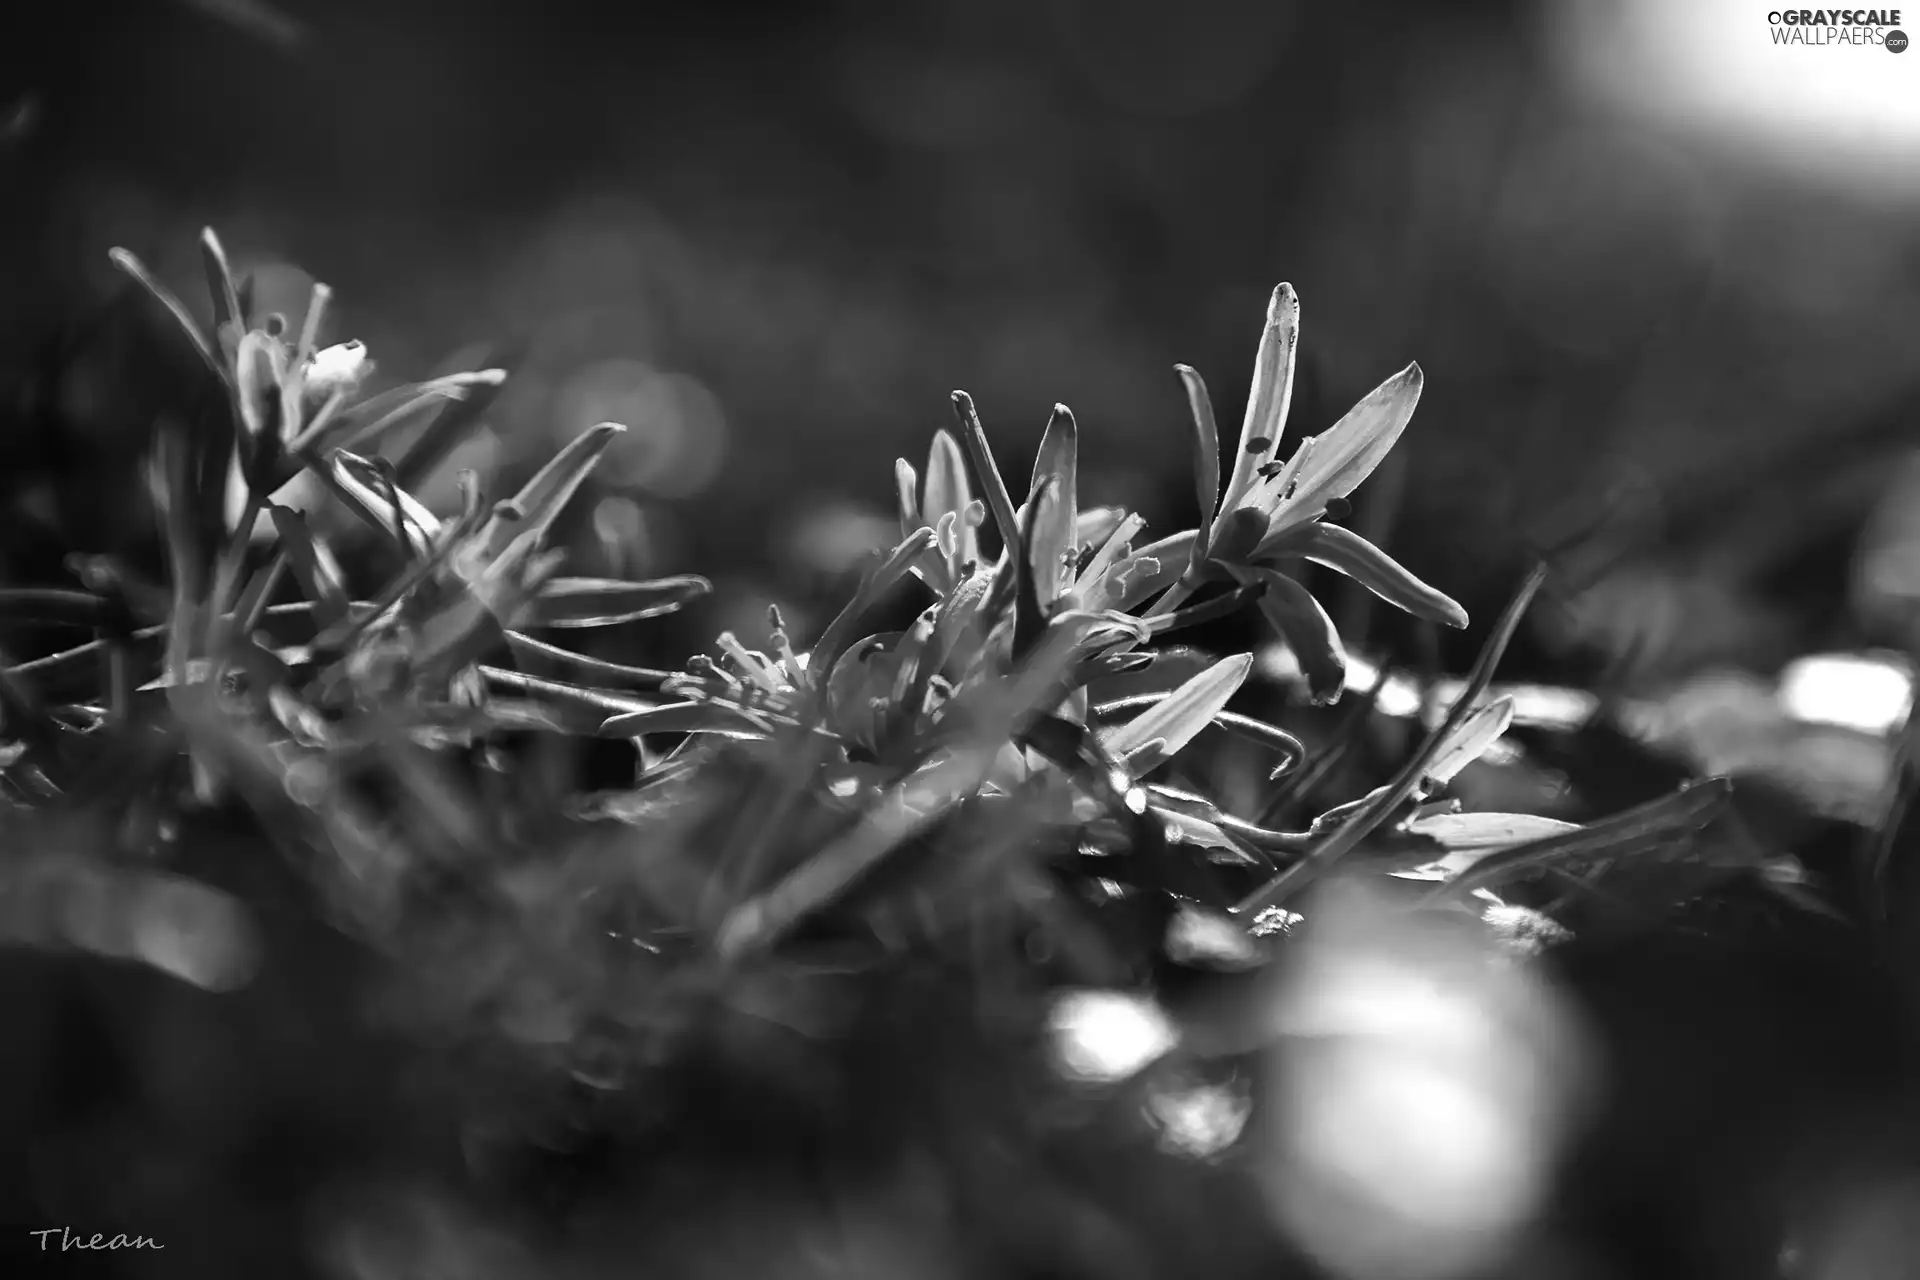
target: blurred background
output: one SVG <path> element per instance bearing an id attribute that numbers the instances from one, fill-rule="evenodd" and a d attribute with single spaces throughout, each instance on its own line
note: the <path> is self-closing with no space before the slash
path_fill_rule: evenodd
<path id="1" fill-rule="evenodd" d="M 1585 594 L 1539 609 L 1516 662 L 1597 663 L 1626 679 L 1662 681 L 1718 661 L 1770 671 L 1798 652 L 1897 637 L 1913 564 L 1896 551 L 1855 572 L 1863 540 L 1900 544 L 1899 521 L 1868 516 L 1897 487 L 1914 438 L 1920 317 L 1920 61 L 1877 46 L 1780 47 L 1762 6 L 1734 0 L 1331 4 L 1095 0 L 602 6 L 585 0 L 478 0 L 457 10 L 414 0 L 81 0 L 8 18 L 0 162 L 0 358 L 27 362 L 118 288 L 104 248 L 125 244 L 198 303 L 197 228 L 213 223 L 265 297 L 297 318 L 314 277 L 337 291 L 329 339 L 368 342 L 385 379 L 411 381 L 514 344 L 519 368 L 482 444 L 448 463 L 508 474 L 598 419 L 629 424 L 580 540 L 621 543 L 627 570 L 696 568 L 720 580 L 723 624 L 778 596 L 805 615 L 808 587 L 886 537 L 892 456 L 921 457 L 953 386 L 969 389 L 1016 472 L 1056 400 L 1074 408 L 1086 432 L 1089 500 L 1137 503 L 1163 533 L 1190 515 L 1178 360 L 1203 370 L 1226 422 L 1238 421 L 1267 291 L 1286 279 L 1302 294 L 1306 329 L 1293 429 L 1314 432 L 1410 358 L 1424 365 L 1428 391 L 1394 470 L 1363 492 L 1361 518 L 1411 567 L 1485 616 L 1509 589 L 1531 547 L 1599 535 Z M 58 417 L 107 469 L 138 452 L 114 433 L 113 386 L 75 375 L 57 389 Z M 119 513 L 67 505 L 66 542 L 87 537 Z"/>
<path id="2" fill-rule="evenodd" d="M 1920 60 L 1880 44 L 1781 44 L 1759 0 L 1382 0 L 1363 6 L 1279 0 L 990 0 L 608 6 L 583 0 L 69 0 L 0 16 L 0 580 L 61 579 L 60 552 L 152 547 L 139 467 L 164 372 L 140 364 L 107 248 L 125 245 L 199 307 L 198 229 L 212 224 L 265 303 L 297 323 L 315 279 L 336 291 L 324 341 L 365 341 L 384 386 L 500 360 L 515 372 L 481 434 L 422 493 L 448 505 L 457 468 L 478 469 L 498 494 L 595 421 L 628 424 L 566 532 L 585 572 L 707 574 L 719 588 L 705 607 L 621 641 L 627 661 L 678 662 L 724 626 L 759 634 L 773 600 L 808 634 L 866 552 L 895 540 L 891 459 L 921 459 L 956 386 L 974 395 L 1007 472 L 1022 477 L 1054 402 L 1071 405 L 1081 426 L 1082 502 L 1136 506 L 1162 535 L 1192 520 L 1185 405 L 1173 363 L 1201 369 L 1228 431 L 1239 421 L 1268 291 L 1285 279 L 1303 298 L 1303 341 L 1290 432 L 1314 433 L 1411 359 L 1426 370 L 1424 399 L 1400 450 L 1357 497 L 1354 524 L 1473 613 L 1475 630 L 1420 657 L 1429 675 L 1460 672 L 1532 556 L 1552 550 L 1560 569 L 1501 673 L 1625 700 L 1637 736 L 1672 746 L 1671 775 L 1583 764 L 1588 811 L 1638 802 L 1690 772 L 1761 773 L 1795 802 L 1746 812 L 1785 853 L 1822 818 L 1839 849 L 1883 819 L 1920 609 Z M 1565 962 L 1600 1040 L 1631 1046 L 1606 1114 L 1633 1117 L 1576 1182 L 1597 1239 L 1629 1221 L 1658 1243 L 1582 1272 L 1542 1254 L 1533 1274 L 1770 1275 L 1789 1249 L 1749 1216 L 1787 1195 L 1756 1151 L 1897 1148 L 1889 1138 L 1904 1044 L 1855 942 L 1768 936 L 1707 957 L 1680 931 Z M 255 1137 L 213 1067 L 235 1023 L 202 1008 L 194 1032 L 143 1048 L 167 1122 L 243 1154 L 377 1121 L 356 1090 L 381 1064 L 325 1062 L 326 1029 L 272 1043 L 273 1061 L 325 1075 L 329 1112 L 300 1098 L 290 1132 Z M 1548 811 L 1568 790 L 1553 763 L 1462 777 L 1470 807 Z M 1873 1168 L 1860 1181 L 1892 1188 L 1880 1263 L 1804 1265 L 1795 1275 L 1896 1277 L 1916 1191 Z M 1430 641 L 1330 591 L 1344 634 L 1376 656 Z M 277 1274 L 292 1219 L 256 1224 L 235 1274 Z M 197 1213 L 201 1198 L 176 1167 L 119 1162 Z M 485 1224 L 400 1207 L 454 1238 L 480 1238 Z M 1386 685 L 1381 711 L 1408 719 L 1423 695 Z M 37 1000 L 43 970 L 9 970 L 10 998 Z M 20 1078 L 22 1096 L 54 1096 L 67 1081 Z M 73 1185 L 118 1158 L 87 1148 Z M 243 1171 L 229 1207 L 237 1223 L 256 1187 Z"/>

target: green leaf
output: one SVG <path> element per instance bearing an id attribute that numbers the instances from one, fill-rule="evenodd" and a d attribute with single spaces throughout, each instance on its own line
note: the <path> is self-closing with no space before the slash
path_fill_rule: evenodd
<path id="1" fill-rule="evenodd" d="M 1281 283 L 1270 297 L 1243 424 L 1227 490 L 1218 510 L 1228 511 L 1237 507 L 1252 488 L 1260 468 L 1273 460 L 1289 409 L 1296 362 L 1300 320 L 1299 300 L 1289 284 Z"/>
<path id="2" fill-rule="evenodd" d="M 1218 431 L 1209 392 L 1199 373 L 1188 365 L 1175 365 L 1187 396 L 1194 433 L 1194 468 L 1199 522 L 1194 553 L 1187 568 L 1192 576 L 1199 572 L 1207 547 L 1211 544 L 1213 519 L 1220 500 L 1220 468 Z"/>
<path id="3" fill-rule="evenodd" d="M 1165 741 L 1164 755 L 1176 755 L 1221 712 L 1246 679 L 1252 667 L 1252 655 L 1239 655 L 1222 660 L 1190 679 L 1132 721 L 1102 732 L 1101 743 L 1111 754 L 1123 757 L 1157 739 Z"/>
<path id="4" fill-rule="evenodd" d="M 1260 610 L 1293 654 L 1307 680 L 1309 695 L 1316 704 L 1325 705 L 1337 701 L 1345 686 L 1346 654 L 1334 623 L 1316 599 L 1296 580 L 1270 569 L 1239 570 L 1236 576 L 1250 577 L 1266 587 L 1259 601 Z"/>
<path id="5" fill-rule="evenodd" d="M 1466 628 L 1469 620 L 1465 610 L 1449 597 L 1422 581 L 1375 545 L 1348 529 L 1315 521 L 1282 534 L 1268 554 L 1303 557 L 1341 572 L 1389 603 L 1413 615 L 1454 628 Z"/>
<path id="6" fill-rule="evenodd" d="M 579 628 L 610 626 L 665 615 L 709 594 L 713 587 L 707 579 L 692 574 L 642 581 L 625 581 L 579 577 L 558 577 L 548 580 L 530 607 L 527 625 L 536 627 Z"/>

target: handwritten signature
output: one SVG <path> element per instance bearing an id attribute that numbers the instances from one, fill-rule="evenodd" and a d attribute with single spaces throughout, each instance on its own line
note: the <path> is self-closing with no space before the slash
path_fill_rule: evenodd
<path id="1" fill-rule="evenodd" d="M 60 1237 L 59 1248 L 63 1251 L 74 1249 L 101 1250 L 138 1249 L 161 1249 L 165 1247 L 148 1237 L 116 1234 L 109 1237 L 96 1233 L 89 1238 L 77 1235 L 69 1228 L 64 1226 L 27 1233 L 39 1238 L 42 1251 L 49 1249 L 50 1238 L 56 1234 Z"/>

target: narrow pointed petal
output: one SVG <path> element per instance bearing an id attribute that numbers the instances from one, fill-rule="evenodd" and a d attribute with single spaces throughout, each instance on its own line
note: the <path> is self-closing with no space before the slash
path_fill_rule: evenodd
<path id="1" fill-rule="evenodd" d="M 1448 784 L 1467 766 L 1479 758 L 1511 725 L 1514 707 L 1513 697 L 1502 697 L 1476 709 L 1449 734 L 1436 750 L 1424 775 L 1433 789 Z"/>
<path id="2" fill-rule="evenodd" d="M 1397 443 L 1417 404 L 1423 385 L 1423 374 L 1416 362 L 1392 377 L 1362 399 L 1339 422 L 1317 437 L 1312 454 L 1298 470 L 1291 496 L 1281 495 L 1295 520 L 1310 519 L 1325 511 L 1328 500 L 1347 497 L 1367 478 Z"/>
<path id="3" fill-rule="evenodd" d="M 901 538 L 907 537 L 922 524 L 917 496 L 918 478 L 914 469 L 907 459 L 896 459 L 895 475 Z"/>
<path id="4" fill-rule="evenodd" d="M 331 556 L 326 554 L 301 514 L 289 508 L 270 504 L 267 510 L 278 536 L 280 549 L 287 555 L 289 565 L 314 608 L 315 619 L 323 629 L 339 624 L 349 616 L 351 602 Z"/>
<path id="5" fill-rule="evenodd" d="M 1688 784 L 1673 793 L 1577 829 L 1486 853 L 1433 892 L 1433 898 L 1454 898 L 1544 866 L 1579 867 L 1586 859 L 1619 857 L 1649 844 L 1683 837 L 1708 825 L 1720 815 L 1731 799 L 1732 786 L 1728 778 L 1718 777 Z"/>
<path id="6" fill-rule="evenodd" d="M 1030 569 L 1034 576 L 1036 598 L 1043 608 L 1051 608 L 1070 581 L 1070 557 L 1076 557 L 1079 545 L 1075 537 L 1077 517 L 1077 423 L 1065 404 L 1056 404 L 1037 453 L 1030 504 Z M 1039 496 L 1046 485 L 1051 485 L 1051 499 L 1043 505 Z"/>
<path id="7" fill-rule="evenodd" d="M 1139 516 L 1130 514 L 1118 521 L 1106 534 L 1079 574 L 1077 584 L 1083 597 L 1087 596 L 1098 584 L 1111 567 L 1130 553 L 1131 539 L 1144 529 L 1146 523 Z"/>
<path id="8" fill-rule="evenodd" d="M 710 733 L 733 737 L 764 737 L 769 731 L 766 726 L 743 711 L 721 703 L 688 701 L 668 704 L 647 710 L 612 716 L 601 725 L 600 734 L 605 737 L 634 737 L 655 733 Z"/>
<path id="9" fill-rule="evenodd" d="M 524 356 L 524 345 L 516 343 L 490 353 L 489 367 L 457 376 L 459 392 L 442 398 L 439 409 L 396 460 L 396 474 L 404 487 L 420 483 L 480 427 L 513 368 L 518 368 Z"/>
<path id="10" fill-rule="evenodd" d="M 1197 531 L 1190 530 L 1144 547 L 1117 563 L 1108 572 L 1104 608 L 1121 611 L 1129 610 L 1173 586 L 1186 573 Z"/>
<path id="11" fill-rule="evenodd" d="M 542 537 L 586 479 L 614 438 L 626 431 L 623 425 L 607 422 L 595 426 L 568 443 L 521 490 L 508 504 L 497 510 L 479 536 L 486 558 L 497 557 L 518 535 L 531 531 Z"/>
<path id="12" fill-rule="evenodd" d="M 936 634 L 945 601 L 923 612 L 908 632 L 902 646 L 903 655 L 911 654 L 911 665 L 904 661 L 897 680 L 893 705 L 908 727 L 913 726 L 925 709 L 932 680 L 944 661 L 945 653 L 935 647 Z"/>
<path id="13" fill-rule="evenodd" d="M 1298 581 L 1269 569 L 1256 569 L 1249 572 L 1267 587 L 1259 602 L 1261 611 L 1294 655 L 1307 680 L 1309 695 L 1316 704 L 1336 702 L 1345 685 L 1346 654 L 1334 623 L 1316 599 Z"/>
<path id="14" fill-rule="evenodd" d="M 1058 483 L 1050 476 L 1042 484 L 1031 503 L 1024 530 L 1025 538 L 1021 551 L 1026 571 L 1015 580 L 1015 656 L 1020 655 L 1044 626 L 1048 609 L 1057 597 L 1063 575 L 1060 542 L 1067 534 L 1066 523 L 1058 518 Z"/>
<path id="15" fill-rule="evenodd" d="M 416 557 L 424 557 L 432 553 L 441 524 L 435 516 L 403 490 L 389 488 L 376 463 L 343 451 L 335 451 L 330 472 L 335 492 L 365 522 L 378 531 L 394 538 L 404 531 L 409 550 Z"/>
<path id="16" fill-rule="evenodd" d="M 922 512 L 922 521 L 932 524 L 945 514 L 963 512 L 973 497 L 963 449 L 951 433 L 943 429 L 936 432 L 929 452 Z"/>
<path id="17" fill-rule="evenodd" d="M 1123 757 L 1157 739 L 1165 741 L 1164 756 L 1174 756 L 1219 714 L 1243 684 L 1252 667 L 1252 656 L 1244 654 L 1227 658 L 1196 675 L 1135 719 L 1100 734 L 1102 745 L 1115 756 Z"/>
<path id="18" fill-rule="evenodd" d="M 189 311 L 171 291 L 155 277 L 137 257 L 122 247 L 109 250 L 109 257 L 115 266 L 139 283 L 171 316 L 199 356 L 215 376 L 225 383 L 230 382 L 230 374 L 214 346 L 202 332 Z"/>
<path id="19" fill-rule="evenodd" d="M 235 354 L 235 397 L 243 427 L 250 441 L 258 441 L 269 429 L 269 409 L 276 409 L 280 386 L 288 373 L 288 358 L 284 343 L 262 331 L 255 330 L 240 336 Z M 273 430 L 288 431 L 285 421 L 273 421 Z"/>
<path id="20" fill-rule="evenodd" d="M 561 628 L 589 628 L 615 625 L 669 614 L 710 593 L 712 584 L 703 577 L 684 575 L 644 581 L 626 581 L 578 577 L 556 577 L 547 582 L 529 610 L 527 625 Z"/>
<path id="21" fill-rule="evenodd" d="M 1300 308 L 1298 298 L 1289 284 L 1283 283 L 1272 292 L 1257 357 L 1248 403 L 1225 497 L 1220 509 L 1232 509 L 1252 486 L 1259 468 L 1274 458 L 1289 409 L 1299 335 Z"/>
<path id="22" fill-rule="evenodd" d="M 853 597 L 822 633 L 809 660 L 809 670 L 826 672 L 853 638 L 853 630 L 863 614 L 908 573 L 910 567 L 934 542 L 934 531 L 923 527 L 902 541 L 877 565 L 864 576 Z"/>
<path id="23" fill-rule="evenodd" d="M 1020 545 L 1020 532 L 1012 501 L 993 455 L 977 410 L 970 396 L 962 390 L 951 393 L 951 401 L 961 428 L 962 440 L 968 451 L 988 509 L 1002 541 L 1003 553 L 1009 553 Z"/>
<path id="24" fill-rule="evenodd" d="M 220 343 L 224 331 L 236 337 L 246 329 L 245 317 L 222 243 L 212 228 L 203 228 L 201 239 L 202 261 L 214 307 L 216 346 Z"/>
<path id="25" fill-rule="evenodd" d="M 1197 371 L 1186 365 L 1176 365 L 1176 371 L 1182 382 L 1188 399 L 1194 435 L 1194 468 L 1199 526 L 1194 554 L 1189 569 L 1196 574 L 1211 540 L 1213 518 L 1219 503 L 1220 465 L 1218 432 L 1210 396 L 1203 380 Z"/>
<path id="26" fill-rule="evenodd" d="M 1452 814 L 1437 814 L 1414 819 L 1404 825 L 1407 833 L 1433 841 L 1449 850 L 1471 850 L 1484 851 L 1515 846 L 1550 837 L 1569 835 L 1580 830 L 1578 825 L 1551 818 L 1524 814 L 1476 812 Z"/>
<path id="27" fill-rule="evenodd" d="M 331 444 L 352 449 L 363 448 L 386 437 L 398 428 L 410 424 L 419 414 L 497 390 L 506 381 L 507 371 L 499 367 L 454 374 L 401 387 L 358 404 L 350 413 L 341 416 L 331 432 Z"/>
<path id="28" fill-rule="evenodd" d="M 1338 571 L 1357 582 L 1382 599 L 1415 616 L 1459 629 L 1468 626 L 1468 615 L 1458 603 L 1412 574 L 1380 548 L 1345 527 L 1316 522 L 1290 530 L 1262 546 L 1257 555 L 1298 555 Z"/>
<path id="29" fill-rule="evenodd" d="M 1102 545 L 1127 516 L 1127 512 L 1119 506 L 1107 506 L 1083 510 L 1078 513 L 1075 521 L 1074 544 L 1077 549 Z"/>

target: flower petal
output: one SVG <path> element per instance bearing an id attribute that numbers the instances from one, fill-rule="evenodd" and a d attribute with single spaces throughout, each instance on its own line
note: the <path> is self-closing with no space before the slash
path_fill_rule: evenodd
<path id="1" fill-rule="evenodd" d="M 1262 613 L 1294 655 L 1306 677 L 1310 696 L 1317 705 L 1336 702 L 1345 685 L 1346 655 L 1336 627 L 1319 602 L 1298 581 L 1270 569 L 1241 570 L 1237 576 L 1251 575 L 1267 587 L 1259 602 Z"/>
<path id="2" fill-rule="evenodd" d="M 350 616 L 349 597 L 337 566 L 299 512 L 276 504 L 269 504 L 268 513 L 278 536 L 280 550 L 286 554 L 288 564 L 314 607 L 314 616 L 322 629 L 336 625 Z"/>
<path id="3" fill-rule="evenodd" d="M 416 559 L 432 554 L 434 537 L 441 531 L 441 521 L 402 489 L 389 485 L 376 462 L 338 449 L 332 456 L 331 476 L 336 492 L 356 514 L 377 531 L 393 537 L 403 530 Z"/>
<path id="4" fill-rule="evenodd" d="M 712 592 L 710 581 L 690 574 L 644 581 L 626 581 L 581 577 L 557 577 L 549 580 L 533 603 L 527 625 L 563 628 L 582 628 L 608 626 L 669 614 Z"/>
<path id="5" fill-rule="evenodd" d="M 956 530 L 961 544 L 949 557 L 950 568 L 955 572 L 969 560 L 978 558 L 977 542 L 962 517 L 973 498 L 963 450 L 953 435 L 944 429 L 936 432 L 930 449 L 920 516 L 921 522 L 937 527 L 940 517 L 951 512 L 956 516 Z"/>
<path id="6" fill-rule="evenodd" d="M 1222 660 L 1190 679 L 1153 706 L 1126 724 L 1102 732 L 1101 743 L 1113 755 L 1122 757 L 1156 739 L 1165 740 L 1164 755 L 1171 756 L 1183 749 L 1201 730 L 1209 725 L 1243 684 L 1252 667 L 1252 655 L 1242 654 Z"/>
<path id="7" fill-rule="evenodd" d="M 912 466 L 905 458 L 896 459 L 895 474 L 901 537 L 906 537 L 922 525 L 917 495 L 918 477 Z"/>
<path id="8" fill-rule="evenodd" d="M 1194 468 L 1199 525 L 1194 555 L 1189 567 L 1191 572 L 1198 573 L 1205 549 L 1211 542 L 1212 520 L 1219 503 L 1219 440 L 1213 408 L 1205 383 L 1197 371 L 1186 365 L 1176 365 L 1176 372 L 1182 382 L 1188 399 L 1194 434 Z"/>
<path id="9" fill-rule="evenodd" d="M 611 717 L 601 725 L 600 736 L 630 738 L 652 733 L 713 733 L 736 737 L 765 737 L 769 729 L 743 711 L 718 702 L 688 701 L 668 704 L 648 710 L 627 713 Z"/>
<path id="10" fill-rule="evenodd" d="M 1132 608 L 1169 587 L 1181 577 L 1190 561 L 1197 530 L 1188 530 L 1148 545 L 1114 566 L 1107 576 L 1111 585 L 1107 608 L 1124 611 Z"/>
<path id="11" fill-rule="evenodd" d="M 1412 574 L 1380 548 L 1346 528 L 1315 521 L 1266 539 L 1256 555 L 1298 555 L 1341 572 L 1388 602 L 1413 615 L 1456 628 L 1468 626 L 1468 615 L 1458 603 Z"/>
<path id="12" fill-rule="evenodd" d="M 1423 374 L 1416 362 L 1394 375 L 1355 405 L 1340 421 L 1316 438 L 1312 454 L 1299 469 L 1291 495 L 1280 495 L 1294 523 L 1321 515 L 1329 500 L 1349 496 L 1372 472 L 1396 444 L 1411 417 L 1422 390 Z"/>
<path id="13" fill-rule="evenodd" d="M 1479 758 L 1510 726 L 1515 702 L 1510 696 L 1497 699 L 1474 710 L 1439 746 L 1425 772 L 1425 776 L 1431 786 L 1443 786 L 1452 781 L 1466 766 Z"/>
<path id="14" fill-rule="evenodd" d="M 1075 557 L 1079 546 L 1075 538 L 1077 518 L 1077 423 L 1065 404 L 1056 404 L 1043 436 L 1036 460 L 1029 505 L 1029 569 L 1033 576 L 1035 597 L 1043 609 L 1053 606 L 1069 582 L 1071 570 L 1068 557 Z M 1042 487 L 1052 483 L 1051 501 L 1041 502 Z"/>
<path id="15" fill-rule="evenodd" d="M 957 390 L 951 393 L 951 402 L 985 500 L 1002 541 L 1003 554 L 1011 556 L 1021 542 L 1019 526 L 1011 499 L 995 460 L 973 401 L 967 393 Z"/>
<path id="16" fill-rule="evenodd" d="M 863 614 L 908 573 L 910 566 L 934 543 L 935 531 L 923 527 L 907 537 L 877 565 L 866 573 L 851 599 L 820 635 L 809 659 L 809 670 L 828 670 L 852 637 L 852 630 Z"/>
<path id="17" fill-rule="evenodd" d="M 1299 301 L 1290 284 L 1279 284 L 1270 298 L 1243 425 L 1222 510 L 1232 509 L 1253 485 L 1258 469 L 1273 460 L 1289 408 L 1296 361 L 1300 316 Z"/>
<path id="18" fill-rule="evenodd" d="M 1126 509 L 1116 506 L 1105 506 L 1078 511 L 1075 523 L 1074 542 L 1077 549 L 1103 544 L 1127 517 Z"/>
<path id="19" fill-rule="evenodd" d="M 1436 814 L 1414 819 L 1404 825 L 1405 832 L 1431 840 L 1449 850 L 1486 850 L 1509 847 L 1580 830 L 1579 825 L 1541 816 L 1523 814 L 1476 812 L 1455 814 Z"/>
<path id="20" fill-rule="evenodd" d="M 600 423 L 569 442 L 510 501 L 497 509 L 478 537 L 486 558 L 497 557 L 520 534 L 530 531 L 543 535 L 585 480 L 613 439 L 627 428 L 614 422 Z"/>

